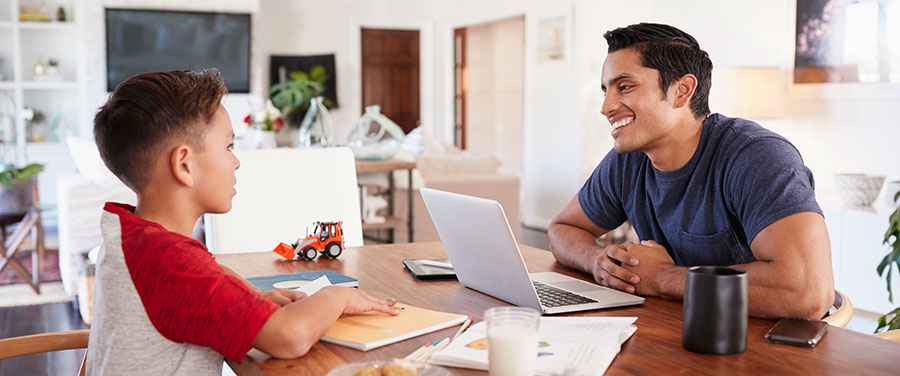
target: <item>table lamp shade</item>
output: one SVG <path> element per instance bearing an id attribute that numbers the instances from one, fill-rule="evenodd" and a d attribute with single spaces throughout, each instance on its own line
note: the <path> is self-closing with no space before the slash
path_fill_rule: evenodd
<path id="1" fill-rule="evenodd" d="M 783 84 L 780 70 L 776 67 L 726 67 L 714 69 L 710 98 L 710 110 L 731 117 L 739 117 L 753 120 L 758 119 L 784 117 L 785 107 L 785 89 Z"/>

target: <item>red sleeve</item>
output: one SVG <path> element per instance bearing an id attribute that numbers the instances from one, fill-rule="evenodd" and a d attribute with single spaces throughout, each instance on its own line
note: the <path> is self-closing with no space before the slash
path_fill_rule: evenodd
<path id="1" fill-rule="evenodd" d="M 274 303 L 263 298 L 234 276 L 227 275 L 201 243 L 171 232 L 148 229 L 137 234 L 123 237 L 123 248 L 126 264 L 134 284 L 152 324 L 166 338 L 176 342 L 184 342 L 212 348 L 228 359 L 240 362 L 249 350 L 262 327 L 278 306 Z"/>

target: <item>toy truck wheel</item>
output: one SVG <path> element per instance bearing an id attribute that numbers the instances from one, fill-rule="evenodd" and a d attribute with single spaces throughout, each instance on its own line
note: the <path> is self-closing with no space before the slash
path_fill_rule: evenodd
<path id="1" fill-rule="evenodd" d="M 301 257 L 304 259 L 308 260 L 312 260 L 316 258 L 317 254 L 317 252 L 315 248 L 311 246 L 308 246 L 302 250 Z"/>
<path id="2" fill-rule="evenodd" d="M 332 242 L 327 245 L 325 252 L 326 255 L 333 258 L 337 258 L 342 252 L 342 249 L 340 243 L 336 242 Z"/>

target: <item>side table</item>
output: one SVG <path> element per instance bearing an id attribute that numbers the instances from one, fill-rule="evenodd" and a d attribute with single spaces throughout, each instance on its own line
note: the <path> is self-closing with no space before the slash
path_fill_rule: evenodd
<path id="1" fill-rule="evenodd" d="M 406 223 L 408 230 L 409 242 L 413 242 L 413 209 L 412 202 L 413 198 L 412 181 L 412 172 L 416 167 L 416 162 L 412 161 L 390 160 L 384 161 L 356 161 L 356 167 L 357 173 L 383 172 L 388 174 L 387 207 L 387 216 L 384 223 L 362 223 L 362 230 L 388 229 L 390 232 L 388 243 L 394 243 L 394 229 Z M 408 212 L 406 218 L 396 217 L 394 211 L 394 202 L 393 193 L 395 189 L 395 184 L 393 170 L 407 170 L 409 187 L 408 192 Z"/>

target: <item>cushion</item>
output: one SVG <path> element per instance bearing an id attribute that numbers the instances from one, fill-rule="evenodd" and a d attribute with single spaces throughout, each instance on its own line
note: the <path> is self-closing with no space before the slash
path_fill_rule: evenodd
<path id="1" fill-rule="evenodd" d="M 93 140 L 85 139 L 74 137 L 67 137 L 66 142 L 73 160 L 79 173 L 96 184 L 104 186 L 116 182 L 120 181 L 106 166 L 101 157 L 98 149 Z"/>
<path id="2" fill-rule="evenodd" d="M 417 158 L 417 167 L 424 177 L 438 175 L 458 174 L 481 173 L 496 173 L 499 169 L 501 162 L 496 158 L 492 156 L 479 154 L 468 152 L 464 152 L 457 154 L 429 155 L 424 155 Z"/>

